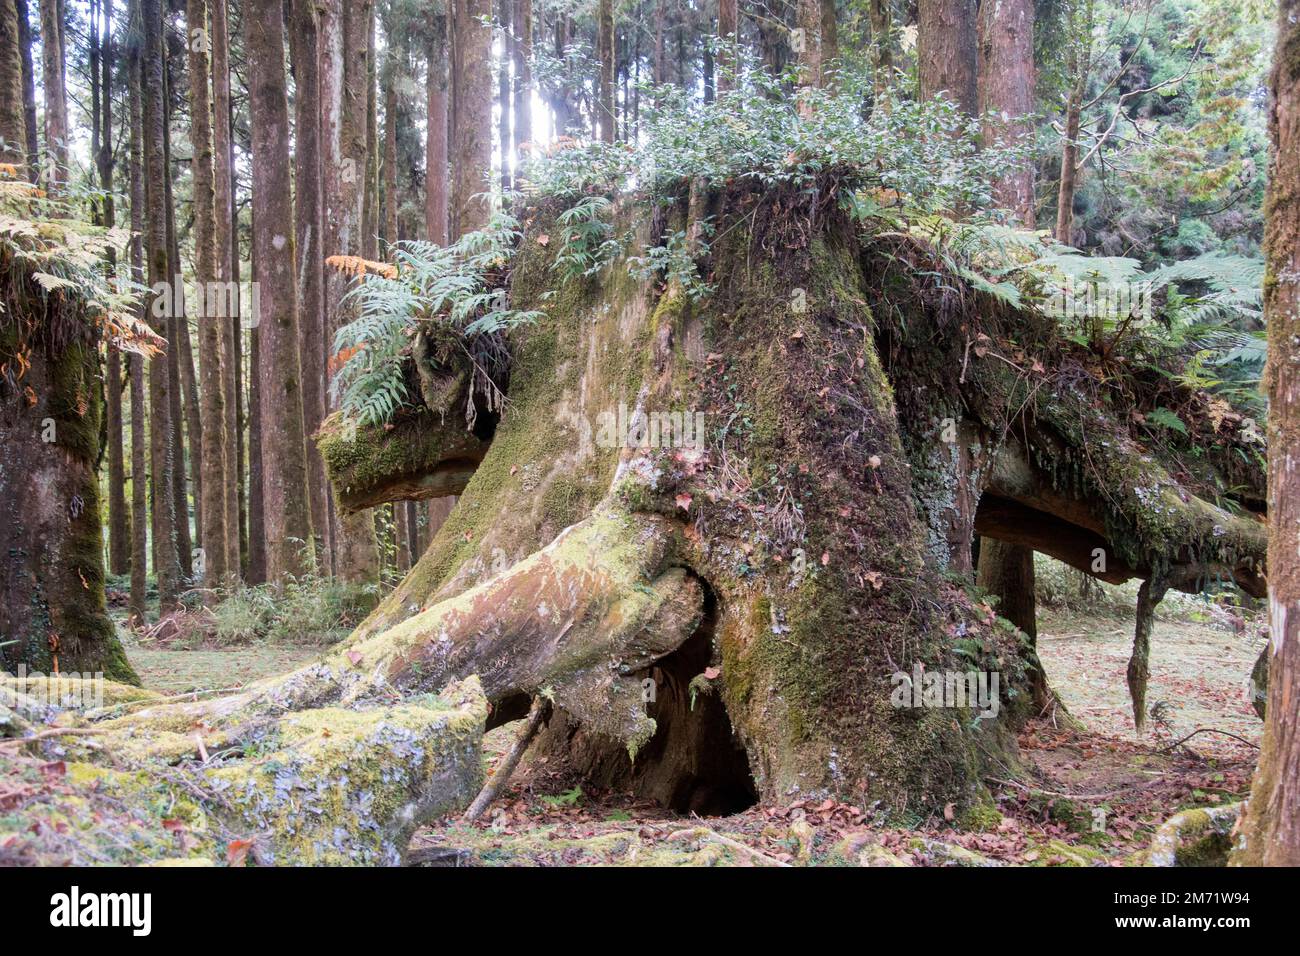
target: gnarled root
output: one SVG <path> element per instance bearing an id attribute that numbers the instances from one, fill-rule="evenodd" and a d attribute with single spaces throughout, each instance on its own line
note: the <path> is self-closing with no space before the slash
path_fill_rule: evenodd
<path id="1" fill-rule="evenodd" d="M 543 693 L 594 732 L 620 739 L 633 752 L 655 733 L 655 721 L 646 715 L 639 673 L 680 646 L 699 624 L 704 603 L 702 586 L 678 562 L 677 525 L 664 518 L 601 511 L 562 533 L 551 544 L 489 581 L 366 641 L 342 646 L 316 663 L 227 697 L 187 702 L 126 702 L 100 710 L 69 736 L 42 739 L 40 746 L 57 746 L 105 786 L 126 794 L 170 779 L 199 798 L 194 830 L 240 840 L 255 832 L 257 858 L 271 862 L 344 863 L 399 862 L 413 828 L 432 814 L 466 805 L 481 786 L 481 737 L 492 701 L 496 724 L 511 718 L 511 703 Z"/>

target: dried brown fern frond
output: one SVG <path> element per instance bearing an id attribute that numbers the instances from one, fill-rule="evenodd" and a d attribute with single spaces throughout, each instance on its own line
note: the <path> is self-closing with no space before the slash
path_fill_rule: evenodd
<path id="1" fill-rule="evenodd" d="M 366 259 L 360 256 L 346 255 L 335 255 L 326 258 L 326 264 L 342 273 L 359 277 L 368 274 L 376 274 L 389 279 L 397 279 L 398 271 L 395 265 Z"/>

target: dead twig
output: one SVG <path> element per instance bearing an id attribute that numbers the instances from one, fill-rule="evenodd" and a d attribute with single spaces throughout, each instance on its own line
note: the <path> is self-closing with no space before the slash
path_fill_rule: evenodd
<path id="1" fill-rule="evenodd" d="M 1207 732 L 1219 734 L 1230 737 L 1239 741 L 1254 749 L 1259 750 L 1257 745 L 1237 734 L 1213 728 L 1198 728 L 1191 733 L 1178 740 L 1164 748 L 1158 752 L 1165 753 L 1170 752 L 1185 742 L 1198 734 Z"/>
<path id="2" fill-rule="evenodd" d="M 477 821 L 504 788 L 519 761 L 538 731 L 550 709 L 549 701 L 540 694 L 533 698 L 526 726 L 493 774 L 465 813 L 464 820 L 471 823 Z"/>

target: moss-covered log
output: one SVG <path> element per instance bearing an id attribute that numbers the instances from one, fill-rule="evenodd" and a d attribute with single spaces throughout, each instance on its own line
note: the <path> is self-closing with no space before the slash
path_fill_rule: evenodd
<path id="1" fill-rule="evenodd" d="M 488 706 L 476 678 L 444 687 L 441 694 L 412 694 L 397 703 L 387 699 L 291 709 L 291 694 L 275 680 L 228 699 L 186 704 L 171 703 L 112 684 L 96 688 L 106 699 L 104 707 L 86 712 L 67 683 L 39 680 L 24 683 L 27 712 L 40 711 L 54 726 L 15 735 L 31 739 L 0 741 L 0 765 L 27 752 L 53 758 L 76 790 L 70 799 L 47 798 L 42 816 L 47 826 L 78 835 L 67 841 L 67 861 L 119 863 L 237 863 L 322 865 L 401 864 L 415 829 L 434 816 L 465 806 L 482 785 L 482 737 Z M 89 822 L 94 818 L 115 821 L 112 834 Z"/>

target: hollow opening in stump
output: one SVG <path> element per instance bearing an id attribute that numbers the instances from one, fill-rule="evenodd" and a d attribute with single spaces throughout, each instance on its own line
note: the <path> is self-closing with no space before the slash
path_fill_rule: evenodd
<path id="1" fill-rule="evenodd" d="M 656 802 L 675 813 L 719 816 L 741 812 L 759 802 L 746 751 L 734 732 L 721 696 L 720 679 L 707 682 L 703 676 L 710 664 L 717 613 L 716 598 L 706 584 L 704 615 L 698 629 L 677 649 L 637 676 L 647 681 L 647 713 L 657 721 L 657 731 L 632 760 L 622 743 L 587 735 L 570 727 L 558 727 L 558 740 L 552 737 L 551 745 L 565 748 L 569 759 L 588 784 Z"/>

